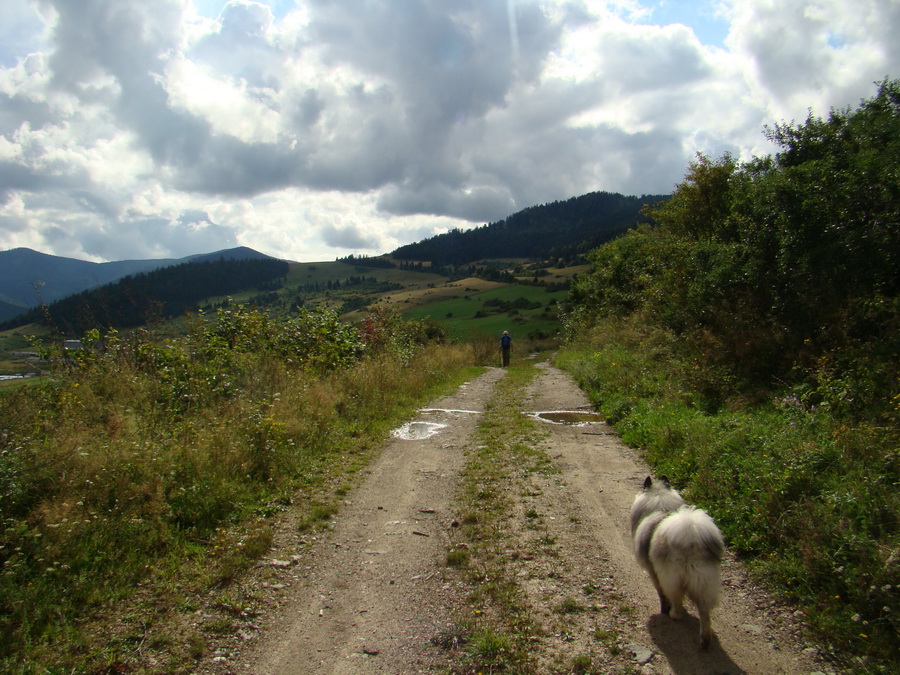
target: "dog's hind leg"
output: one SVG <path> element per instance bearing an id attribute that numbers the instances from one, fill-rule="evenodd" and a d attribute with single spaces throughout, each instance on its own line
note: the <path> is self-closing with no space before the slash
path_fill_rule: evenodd
<path id="1" fill-rule="evenodd" d="M 704 650 L 709 649 L 713 635 L 711 624 L 711 608 L 698 603 L 698 611 L 701 625 L 700 638 L 700 648 Z"/>
<path id="2" fill-rule="evenodd" d="M 660 605 L 660 613 L 666 615 L 668 614 L 671 608 L 671 604 L 668 598 L 664 592 L 655 571 L 651 566 L 648 570 L 651 580 L 658 594 Z"/>
<path id="3" fill-rule="evenodd" d="M 679 620 L 684 617 L 685 611 L 683 602 L 684 596 L 684 592 L 681 587 L 669 588 L 669 594 L 671 605 L 668 615 L 675 620 Z"/>

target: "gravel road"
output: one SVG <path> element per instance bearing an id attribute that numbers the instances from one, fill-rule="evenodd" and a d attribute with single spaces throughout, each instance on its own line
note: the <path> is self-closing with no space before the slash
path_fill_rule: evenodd
<path id="1" fill-rule="evenodd" d="M 453 633 L 455 614 L 465 604 L 466 582 L 444 563 L 456 517 L 453 499 L 472 434 L 504 370 L 492 369 L 420 412 L 401 436 L 390 439 L 325 531 L 302 537 L 288 513 L 279 527 L 272 554 L 233 591 L 254 599 L 257 610 L 247 614 L 232 635 L 220 638 L 199 673 L 270 675 L 332 673 L 409 673 L 464 672 L 459 653 L 437 637 Z M 723 566 L 723 595 L 712 621 L 717 637 L 708 653 L 697 650 L 699 626 L 694 613 L 678 623 L 658 614 L 656 592 L 633 558 L 628 527 L 628 510 L 649 470 L 637 453 L 620 442 L 614 431 L 602 422 L 556 424 L 541 421 L 538 445 L 559 470 L 528 477 L 530 488 L 515 495 L 516 513 L 504 535 L 509 551 L 509 566 L 520 583 L 539 634 L 535 642 L 543 673 L 571 673 L 573 659 L 590 655 L 594 672 L 705 674 L 830 672 L 816 660 L 816 649 L 802 641 L 806 631 L 800 613 L 781 605 L 752 583 L 740 564 L 728 556 Z M 525 397 L 525 413 L 590 410 L 587 398 L 567 374 L 543 362 Z M 553 543 L 534 555 L 533 539 Z"/>

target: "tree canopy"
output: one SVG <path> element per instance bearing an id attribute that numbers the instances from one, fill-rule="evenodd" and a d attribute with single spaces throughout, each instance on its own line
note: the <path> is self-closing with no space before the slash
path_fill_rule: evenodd
<path id="1" fill-rule="evenodd" d="M 775 155 L 740 163 L 728 154 L 716 160 L 699 154 L 670 200 L 645 210 L 657 226 L 639 228 L 591 252 L 592 270 L 573 285 L 574 325 L 586 325 L 599 315 L 642 313 L 648 320 L 676 332 L 713 363 L 725 365 L 749 382 L 805 376 L 819 396 L 855 415 L 887 413 L 898 382 L 900 244 L 900 80 L 880 82 L 876 94 L 854 110 L 833 110 L 826 119 L 810 115 L 802 124 L 784 123 L 766 129 L 766 135 L 780 147 Z"/>

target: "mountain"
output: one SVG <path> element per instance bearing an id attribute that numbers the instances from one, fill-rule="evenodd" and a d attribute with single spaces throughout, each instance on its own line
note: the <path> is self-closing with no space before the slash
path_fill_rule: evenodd
<path id="1" fill-rule="evenodd" d="M 49 303 L 86 290 L 99 287 L 130 275 L 189 262 L 224 259 L 228 260 L 265 259 L 266 255 L 246 247 L 239 247 L 206 254 L 195 255 L 177 259 L 131 260 L 98 263 L 50 255 L 25 248 L 19 248 L 0 252 L 0 323 L 42 303 Z"/>
<path id="2" fill-rule="evenodd" d="M 622 233 L 638 222 L 647 222 L 640 210 L 646 205 L 667 199 L 668 195 L 627 196 L 615 193 L 595 192 L 570 199 L 527 208 L 500 221 L 466 231 L 456 230 L 398 248 L 391 255 L 398 260 L 427 261 L 436 266 L 461 265 L 492 258 L 571 259 L 596 247 Z"/>
<path id="3" fill-rule="evenodd" d="M 290 263 L 267 256 L 225 259 L 224 255 L 214 259 L 209 256 L 197 256 L 186 262 L 125 276 L 117 281 L 71 295 L 43 306 L 31 308 L 0 324 L 0 330 L 7 330 L 31 323 L 44 323 L 62 334 L 79 335 L 90 329 L 129 328 L 165 320 L 193 311 L 213 297 L 232 294 L 251 289 L 266 293 L 281 288 L 290 268 Z"/>

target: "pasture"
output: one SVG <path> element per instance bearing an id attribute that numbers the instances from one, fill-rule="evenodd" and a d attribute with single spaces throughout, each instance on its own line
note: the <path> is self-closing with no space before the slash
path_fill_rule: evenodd
<path id="1" fill-rule="evenodd" d="M 401 310 L 406 319 L 418 319 L 431 318 L 444 324 L 453 338 L 464 340 L 475 334 L 499 335 L 503 330 L 509 330 L 514 338 L 537 335 L 552 336 L 562 329 L 557 308 L 566 300 L 567 291 L 548 292 L 544 287 L 520 285 L 497 285 L 493 288 L 475 293 L 459 292 L 445 299 Z"/>

